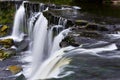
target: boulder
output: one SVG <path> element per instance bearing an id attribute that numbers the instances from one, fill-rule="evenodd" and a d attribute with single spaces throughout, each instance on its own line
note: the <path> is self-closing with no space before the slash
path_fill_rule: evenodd
<path id="1" fill-rule="evenodd" d="M 102 37 L 102 34 L 98 33 L 100 32 L 94 31 L 85 31 L 78 33 L 81 35 L 79 36 L 86 37 L 94 38 L 98 38 Z"/>
<path id="2" fill-rule="evenodd" d="M 14 43 L 13 39 L 9 38 L 9 39 L 0 40 L 0 45 L 5 48 L 9 48 L 14 45 Z"/>
<path id="3" fill-rule="evenodd" d="M 80 44 L 77 42 L 75 40 L 73 36 L 68 36 L 70 35 L 66 36 L 62 41 L 61 40 L 60 47 L 66 47 L 72 45 L 70 46 L 78 47 Z"/>
<path id="4" fill-rule="evenodd" d="M 22 74 L 15 79 L 16 80 L 27 80 L 23 74 Z"/>
<path id="5" fill-rule="evenodd" d="M 23 39 L 22 41 L 18 42 L 14 42 L 14 44 L 17 48 L 17 52 L 24 51 L 28 49 L 29 45 L 29 40 Z"/>
<path id="6" fill-rule="evenodd" d="M 16 52 L 14 49 L 12 49 L 6 50 L 2 49 L 0 51 L 0 60 L 2 61 L 9 58 L 17 53 Z"/>
<path id="7" fill-rule="evenodd" d="M 75 20 L 75 24 L 78 26 L 86 26 L 88 23 L 88 21 L 84 20 Z"/>
<path id="8" fill-rule="evenodd" d="M 22 67 L 17 65 L 10 65 L 12 66 L 8 66 L 8 70 L 13 74 L 16 74 L 22 71 Z"/>
<path id="9" fill-rule="evenodd" d="M 1 32 L 8 30 L 8 26 L 7 25 L 3 25 L 0 29 Z"/>
<path id="10" fill-rule="evenodd" d="M 106 26 L 100 25 L 99 27 L 99 31 L 109 31 L 109 30 Z"/>
<path id="11" fill-rule="evenodd" d="M 0 36 L 5 36 L 7 34 L 7 30 L 10 28 L 6 25 L 1 25 L 0 28 Z"/>
<path id="12" fill-rule="evenodd" d="M 86 29 L 89 30 L 98 30 L 98 24 L 92 23 L 90 23 L 86 25 Z"/>
<path id="13" fill-rule="evenodd" d="M 109 31 L 109 30 L 106 26 L 93 23 L 90 23 L 86 25 L 85 29 L 90 30 L 99 31 L 103 32 L 101 31 Z"/>

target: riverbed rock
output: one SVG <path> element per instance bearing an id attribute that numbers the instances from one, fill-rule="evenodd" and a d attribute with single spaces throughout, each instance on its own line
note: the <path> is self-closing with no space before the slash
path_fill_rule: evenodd
<path id="1" fill-rule="evenodd" d="M 4 50 L 6 49 L 1 49 L 0 52 L 0 60 L 2 61 L 11 57 L 15 55 L 16 53 L 17 52 L 13 49 L 12 49 Z"/>
<path id="2" fill-rule="evenodd" d="M 14 45 L 14 43 L 13 39 L 9 38 L 10 39 L 6 39 L 0 40 L 0 46 L 5 48 L 9 48 Z"/>
<path id="3" fill-rule="evenodd" d="M 92 23 L 90 23 L 86 25 L 86 29 L 89 30 L 98 30 L 98 24 Z"/>
<path id="4" fill-rule="evenodd" d="M 61 47 L 66 47 L 72 45 L 70 46 L 78 47 L 80 44 L 77 42 L 75 40 L 73 36 L 67 36 L 61 41 L 60 46 Z"/>
<path id="5" fill-rule="evenodd" d="M 13 74 L 16 74 L 22 71 L 22 67 L 17 65 L 10 65 L 12 66 L 8 66 L 8 70 Z"/>
<path id="6" fill-rule="evenodd" d="M 5 36 L 7 34 L 7 30 L 10 28 L 6 25 L 2 25 L 1 27 L 0 25 L 0 36 Z"/>
<path id="7" fill-rule="evenodd" d="M 96 31 L 85 31 L 78 33 L 81 35 L 79 36 L 86 37 L 94 38 L 98 38 L 102 37 L 102 34 Z"/>
<path id="8" fill-rule="evenodd" d="M 0 30 L 1 31 L 5 31 L 9 28 L 8 27 L 7 25 L 3 25 Z"/>
<path id="9" fill-rule="evenodd" d="M 86 26 L 88 23 L 88 21 L 84 20 L 75 20 L 75 24 L 78 26 Z"/>
<path id="10" fill-rule="evenodd" d="M 16 80 L 27 80 L 23 74 L 22 74 L 15 79 Z"/>
<path id="11" fill-rule="evenodd" d="M 89 23 L 87 24 L 85 29 L 89 30 L 100 31 L 109 31 L 109 30 L 106 26 L 98 24 L 93 23 Z"/>
<path id="12" fill-rule="evenodd" d="M 21 40 L 23 41 L 18 42 L 14 42 L 15 47 L 17 48 L 17 52 L 24 51 L 28 49 L 29 45 L 29 40 L 25 39 Z"/>

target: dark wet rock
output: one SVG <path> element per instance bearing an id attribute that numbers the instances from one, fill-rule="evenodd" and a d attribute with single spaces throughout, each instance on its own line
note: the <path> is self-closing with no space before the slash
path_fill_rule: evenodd
<path id="1" fill-rule="evenodd" d="M 95 38 L 99 38 L 102 37 L 102 34 L 96 31 L 82 31 L 84 32 L 80 32 L 80 36 L 85 37 Z"/>
<path id="2" fill-rule="evenodd" d="M 89 30 L 90 30 L 103 31 L 109 31 L 109 30 L 106 26 L 93 23 L 90 23 L 86 25 L 86 29 Z"/>
<path id="3" fill-rule="evenodd" d="M 14 43 L 13 39 L 9 38 L 10 39 L 6 39 L 0 40 L 0 46 L 5 48 L 9 48 L 14 45 Z"/>
<path id="4" fill-rule="evenodd" d="M 16 80 L 27 80 L 23 74 L 22 74 L 15 79 Z"/>
<path id="5" fill-rule="evenodd" d="M 70 45 L 72 46 L 77 47 L 80 45 L 78 42 L 76 42 L 73 36 L 68 36 L 66 37 L 61 41 L 60 46 L 61 47 L 71 46 Z"/>
<path id="6" fill-rule="evenodd" d="M 92 23 L 90 23 L 86 25 L 86 29 L 89 30 L 98 30 L 98 24 Z"/>
<path id="7" fill-rule="evenodd" d="M 4 36 L 7 35 L 7 32 L 9 28 L 7 25 L 0 25 L 0 36 Z"/>
<path id="8" fill-rule="evenodd" d="M 86 26 L 88 23 L 88 21 L 84 20 L 75 20 L 75 24 L 78 26 Z"/>
<path id="9" fill-rule="evenodd" d="M 13 74 L 16 74 L 22 71 L 22 67 L 17 65 L 10 65 L 12 66 L 8 66 L 8 70 Z"/>
<path id="10" fill-rule="evenodd" d="M 12 49 L 4 50 L 6 49 L 1 49 L 0 52 L 0 58 L 1 62 L 2 60 L 10 58 L 10 57 L 15 55 L 16 53 L 17 52 L 13 49 Z"/>
<path id="11" fill-rule="evenodd" d="M 99 25 L 99 31 L 109 31 L 109 29 L 105 26 Z"/>
<path id="12" fill-rule="evenodd" d="M 21 42 L 15 42 L 15 46 L 17 47 L 17 52 L 24 51 L 28 49 L 29 44 L 29 40 L 24 40 L 26 39 L 22 40 Z"/>
<path id="13" fill-rule="evenodd" d="M 116 45 L 119 51 L 120 49 L 120 40 L 118 40 L 117 42 L 116 40 Z"/>
<path id="14" fill-rule="evenodd" d="M 67 20 L 67 22 L 65 28 L 68 28 L 74 26 L 74 22 L 70 20 Z"/>

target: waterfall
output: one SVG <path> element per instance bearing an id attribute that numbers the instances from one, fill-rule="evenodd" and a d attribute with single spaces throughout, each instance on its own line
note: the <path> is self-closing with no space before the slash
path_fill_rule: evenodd
<path id="1" fill-rule="evenodd" d="M 47 32 L 47 27 L 48 23 L 46 18 L 44 17 L 42 13 L 40 13 L 40 15 L 38 19 L 35 24 L 33 31 L 33 41 L 32 50 L 32 54 L 31 54 L 33 58 L 33 60 L 31 64 L 31 70 L 32 68 L 31 72 L 32 70 L 32 75 L 35 74 L 35 73 L 39 67 L 42 61 L 43 61 L 43 57 L 45 56 L 44 53 L 44 48 Z"/>
<path id="2" fill-rule="evenodd" d="M 65 39 L 64 38 L 70 31 L 70 29 L 66 29 L 64 30 L 58 34 L 59 35 L 55 37 L 53 42 L 52 51 L 51 49 L 51 54 L 60 49 L 59 43 L 63 40 L 61 39 Z"/>
<path id="3" fill-rule="evenodd" d="M 38 70 L 35 75 L 31 78 L 29 79 L 32 80 L 44 79 L 53 78 L 57 78 L 59 73 L 61 72 L 60 70 L 60 66 L 61 67 L 64 65 L 70 64 L 68 63 L 72 60 L 69 58 L 65 58 L 61 57 L 66 53 L 63 51 L 67 49 L 65 48 L 64 48 L 60 50 L 59 50 L 56 52 L 43 63 Z M 66 48 L 68 49 L 69 49 L 71 48 Z M 49 65 L 49 69 L 48 67 Z"/>
<path id="4" fill-rule="evenodd" d="M 25 76 L 30 80 L 48 79 L 53 78 L 61 78 L 71 74 L 75 72 L 71 71 L 65 71 L 65 68 L 66 66 L 67 68 L 72 60 L 71 56 L 72 57 L 76 55 L 87 54 L 101 57 L 105 57 L 109 58 L 107 56 L 103 56 L 97 53 L 104 51 L 112 51 L 117 49 L 116 44 L 112 43 L 98 48 L 94 48 L 86 49 L 81 46 L 77 47 L 75 47 L 69 46 L 64 48 L 60 48 L 59 44 L 68 34 L 70 32 L 70 28 L 66 29 L 65 28 L 67 21 L 67 19 L 61 18 L 59 18 L 59 20 L 58 25 L 51 26 L 51 28 L 48 28 L 48 21 L 44 16 L 42 12 L 34 13 L 33 11 L 33 14 L 29 20 L 28 30 L 28 36 L 30 40 L 29 49 L 28 51 L 30 52 L 27 57 L 26 60 L 32 59 L 28 62 L 32 62 L 26 67 L 28 68 L 29 66 L 29 71 L 27 74 L 28 76 Z M 21 5 L 19 9 L 17 11 L 15 17 L 14 25 L 13 29 L 12 36 L 15 40 L 19 40 L 22 39 L 24 33 L 23 30 L 25 26 L 24 25 L 24 20 L 25 10 L 23 5 Z M 40 6 L 41 7 L 40 11 L 43 11 L 45 7 L 42 3 Z M 116 36 L 110 35 L 108 36 L 112 37 L 111 36 L 116 39 Z M 54 35 L 54 29 L 56 29 L 56 35 Z M 26 74 L 25 72 L 24 75 L 26 75 Z M 59 29 L 62 28 L 62 30 Z M 117 36 L 118 38 L 118 35 Z"/>
<path id="5" fill-rule="evenodd" d="M 21 40 L 23 36 L 23 30 L 25 26 L 24 25 L 25 20 L 24 22 L 25 17 L 24 19 L 25 15 L 25 11 L 23 3 L 17 11 L 15 15 L 14 24 L 13 28 L 12 37 L 16 40 Z"/>
<path id="6" fill-rule="evenodd" d="M 69 75 L 75 72 L 71 71 L 67 71 L 65 72 L 64 71 L 65 71 L 64 68 L 69 66 L 69 62 L 70 63 L 72 59 L 71 57 L 75 55 L 88 54 L 102 57 L 106 57 L 104 56 L 102 56 L 96 53 L 98 53 L 104 51 L 109 51 L 116 50 L 117 48 L 115 44 L 111 44 L 104 46 L 100 48 L 87 49 L 81 48 L 82 47 L 76 48 L 71 46 L 63 48 L 57 51 L 51 56 L 43 63 L 35 74 L 30 80 L 46 79 L 55 78 L 61 78 Z M 60 76 L 60 72 L 61 73 L 63 74 L 61 74 Z M 62 72 L 64 72 L 65 73 L 62 73 Z"/>
<path id="7" fill-rule="evenodd" d="M 33 34 L 33 30 L 35 23 L 35 22 L 39 16 L 41 14 L 39 13 L 34 13 L 32 17 L 31 17 L 29 21 L 28 34 L 31 39 L 33 35 L 31 34 Z"/>
<path id="8" fill-rule="evenodd" d="M 61 17 L 60 16 L 58 23 L 58 25 L 62 25 L 65 29 L 66 22 L 67 24 L 67 19 L 65 19 Z"/>

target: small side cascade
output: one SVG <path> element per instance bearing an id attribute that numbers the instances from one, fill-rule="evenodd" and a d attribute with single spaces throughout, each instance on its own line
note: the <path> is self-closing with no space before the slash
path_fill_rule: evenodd
<path id="1" fill-rule="evenodd" d="M 53 45 L 51 50 L 51 54 L 60 49 L 60 45 L 59 44 L 62 40 L 62 38 L 63 40 L 66 35 L 67 37 L 67 35 L 70 31 L 70 29 L 66 29 L 64 30 L 57 35 L 54 39 L 53 41 Z"/>
<path id="2" fill-rule="evenodd" d="M 23 30 L 24 32 L 25 23 L 24 18 L 25 20 L 25 10 L 24 5 L 23 3 L 17 11 L 15 15 L 14 24 L 13 28 L 12 37 L 18 40 L 19 38 L 22 39 L 24 33 Z"/>
<path id="3" fill-rule="evenodd" d="M 58 25 L 63 25 L 64 29 L 65 28 L 67 21 L 67 19 L 60 17 L 59 22 L 58 20 Z"/>

